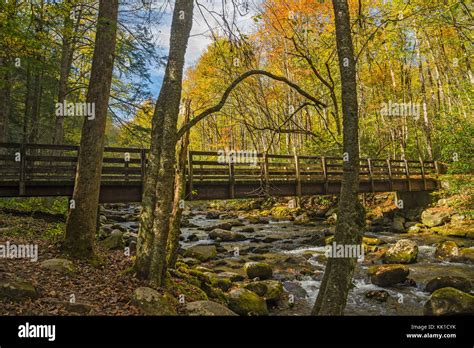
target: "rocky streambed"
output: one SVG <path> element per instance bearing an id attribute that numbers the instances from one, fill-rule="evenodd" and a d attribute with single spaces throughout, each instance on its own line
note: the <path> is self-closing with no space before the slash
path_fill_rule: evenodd
<path id="1" fill-rule="evenodd" d="M 194 294 L 188 295 L 180 282 L 176 284 L 175 294 L 189 312 L 194 313 L 199 300 L 209 299 L 222 304 L 239 315 L 309 315 L 318 293 L 327 259 L 326 255 L 327 247 L 332 241 L 337 213 L 334 207 L 321 210 L 304 211 L 293 207 L 292 202 L 278 205 L 266 210 L 211 210 L 203 204 L 189 204 L 182 219 L 180 259 L 170 275 L 195 285 Z M 472 223 L 454 212 L 434 208 L 430 210 L 369 214 L 364 240 L 364 258 L 357 265 L 345 315 L 413 315 L 459 313 L 474 313 L 474 299 L 472 295 L 474 275 L 474 244 Z M 127 247 L 134 252 L 138 227 L 139 206 L 114 204 L 104 206 L 101 215 L 101 244 L 109 249 Z M 209 313 L 223 311 L 219 309 L 200 308 L 201 312 Z M 205 291 L 198 294 L 198 288 Z M 187 295 L 180 296 L 180 291 Z"/>

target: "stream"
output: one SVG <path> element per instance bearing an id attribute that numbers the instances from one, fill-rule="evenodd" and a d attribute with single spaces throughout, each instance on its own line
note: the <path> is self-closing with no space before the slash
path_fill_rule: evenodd
<path id="1" fill-rule="evenodd" d="M 218 252 L 216 259 L 201 264 L 217 273 L 230 271 L 244 275 L 243 264 L 249 261 L 264 261 L 273 267 L 273 279 L 280 280 L 283 284 L 287 297 L 291 296 L 294 300 L 294 306 L 284 301 L 270 310 L 270 315 L 309 315 L 319 290 L 325 266 L 325 246 L 315 246 L 314 237 L 328 235 L 328 231 L 335 228 L 322 222 L 314 222 L 310 225 L 296 225 L 290 221 L 274 221 L 270 218 L 264 217 L 256 223 L 251 223 L 238 212 L 221 212 L 219 218 L 209 218 L 205 209 L 198 205 L 192 205 L 185 215 L 188 222 L 181 229 L 181 248 L 186 249 L 197 244 L 215 244 Z M 436 243 L 445 240 L 453 240 L 466 247 L 474 248 L 474 240 L 453 238 L 421 233 L 416 234 L 385 232 L 366 232 L 365 236 L 378 238 L 390 246 L 400 239 L 412 239 L 417 243 L 419 250 L 417 262 L 409 265 L 410 273 L 408 278 L 413 280 L 415 284 L 380 287 L 371 283 L 366 271 L 373 263 L 368 259 L 358 263 L 354 275 L 354 288 L 350 291 L 344 315 L 422 315 L 424 303 L 428 300 L 430 293 L 423 291 L 428 281 L 438 276 L 459 276 L 474 280 L 474 265 L 470 264 L 438 261 L 434 256 Z M 100 213 L 107 217 L 108 221 L 113 221 L 112 228 L 119 228 L 135 237 L 138 230 L 138 217 L 139 207 L 135 205 L 109 205 Z M 227 221 L 242 225 L 233 227 L 231 230 L 245 235 L 245 240 L 223 242 L 210 239 L 209 232 L 203 230 Z M 365 296 L 368 291 L 382 291 L 388 292 L 388 298 L 382 302 Z"/>

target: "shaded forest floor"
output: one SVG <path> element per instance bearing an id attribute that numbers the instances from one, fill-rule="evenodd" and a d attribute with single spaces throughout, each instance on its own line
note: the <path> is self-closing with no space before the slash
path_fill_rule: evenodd
<path id="1" fill-rule="evenodd" d="M 94 264 L 74 260 L 74 271 L 69 274 L 64 274 L 41 268 L 40 262 L 47 259 L 64 257 L 59 248 L 59 241 L 60 235 L 55 235 L 57 223 L 52 221 L 51 216 L 39 214 L 35 217 L 29 217 L 8 212 L 0 211 L 0 244 L 10 243 L 20 245 L 38 244 L 38 259 L 36 263 L 26 259 L 1 259 L 0 264 L 0 278 L 12 276 L 23 279 L 27 279 L 37 288 L 39 295 L 38 299 L 26 299 L 22 301 L 14 301 L 4 300 L 0 309 L 0 315 L 71 315 L 88 313 L 92 315 L 134 315 L 139 314 L 138 310 L 131 302 L 130 294 L 138 287 L 142 285 L 129 270 L 134 262 L 130 258 L 124 257 L 123 251 L 113 251 L 98 249 L 98 261 Z M 71 296 L 75 296 L 75 305 L 70 304 Z"/>

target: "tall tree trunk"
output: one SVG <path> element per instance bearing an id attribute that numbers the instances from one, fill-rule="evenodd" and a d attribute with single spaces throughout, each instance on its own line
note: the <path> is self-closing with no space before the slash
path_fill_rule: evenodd
<path id="1" fill-rule="evenodd" d="M 343 132 L 343 147 L 348 159 L 343 165 L 343 175 L 335 237 L 335 242 L 339 245 L 361 245 L 362 237 L 360 226 L 364 220 L 362 207 L 358 200 L 359 172 L 358 125 L 358 110 L 356 72 L 351 33 L 349 10 L 347 0 L 333 0 L 333 4 L 335 16 L 337 49 L 341 76 L 342 92 Z M 313 315 L 342 315 L 346 304 L 348 294 L 351 287 L 353 273 L 356 263 L 356 258 L 329 258 L 318 296 L 312 312 Z"/>
<path id="2" fill-rule="evenodd" d="M 73 59 L 74 48 L 71 41 L 73 34 L 73 20 L 71 17 L 70 12 L 72 8 L 70 1 L 66 1 L 66 9 L 67 11 L 63 20 L 64 22 L 61 53 L 60 72 L 57 104 L 62 104 L 66 99 L 69 76 Z M 64 140 L 64 116 L 56 116 L 54 133 L 53 138 L 53 144 L 62 144 Z"/>
<path id="3" fill-rule="evenodd" d="M 118 0 L 100 0 L 96 38 L 92 66 L 91 77 L 86 102 L 95 105 L 95 119 L 85 119 L 83 124 L 78 165 L 73 196 L 75 208 L 70 210 L 66 225 L 66 237 L 64 245 L 65 250 L 73 256 L 80 258 L 90 258 L 94 256 L 94 240 L 96 227 L 102 165 L 104 142 L 104 137 L 114 61 L 114 54 L 116 42 L 118 7 Z"/>
<path id="4" fill-rule="evenodd" d="M 180 229 L 182 213 L 184 208 L 181 203 L 184 198 L 185 185 L 186 183 L 185 179 L 186 175 L 185 175 L 187 155 L 189 143 L 189 129 L 180 140 L 180 146 L 178 156 L 178 162 L 175 177 L 174 200 L 172 209 L 172 213 L 170 217 L 170 226 L 167 256 L 167 263 L 168 267 L 173 268 L 177 260 L 179 247 Z M 186 102 L 186 109 L 185 113 L 184 124 L 189 122 L 191 110 L 190 109 L 191 100 L 187 99 Z"/>
<path id="5" fill-rule="evenodd" d="M 176 0 L 171 28 L 170 47 L 169 56 L 162 87 L 157 101 L 153 118 L 152 135 L 150 154 L 144 185 L 137 250 L 136 270 L 139 277 L 148 279 L 158 286 L 162 284 L 163 276 L 166 271 L 166 253 L 169 229 L 169 220 L 173 203 L 175 152 L 177 138 L 176 131 L 181 96 L 184 59 L 193 19 L 193 1 L 183 0 Z"/>
<path id="6" fill-rule="evenodd" d="M 7 58 L 0 57 L 0 142 L 7 142 L 7 137 L 8 121 L 11 108 L 11 90 L 9 66 Z"/>

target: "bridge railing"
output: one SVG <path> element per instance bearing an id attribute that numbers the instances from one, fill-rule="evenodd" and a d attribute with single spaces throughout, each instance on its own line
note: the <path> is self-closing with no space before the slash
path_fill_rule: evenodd
<path id="1" fill-rule="evenodd" d="M 335 157 L 257 154 L 246 161 L 238 161 L 222 160 L 218 152 L 189 151 L 186 173 L 190 193 L 193 183 L 228 182 L 232 193 L 234 184 L 259 181 L 264 185 L 268 186 L 274 183 L 289 183 L 297 185 L 297 190 L 306 182 L 321 182 L 328 184 L 333 181 L 341 181 L 343 173 L 343 159 Z M 0 143 L 0 181 L 19 183 L 21 189 L 27 182 L 58 181 L 73 181 L 76 173 L 79 146 L 65 145 L 21 144 Z M 362 158 L 360 162 L 360 180 L 372 183 L 376 180 L 386 180 L 403 179 L 416 178 L 425 179 L 438 173 L 437 162 L 417 160 L 374 159 Z M 117 147 L 106 147 L 104 151 L 102 181 L 113 182 L 142 181 L 144 177 L 148 150 L 135 148 Z"/>

